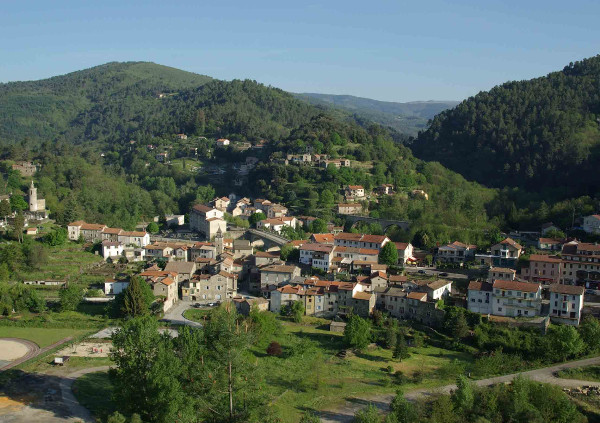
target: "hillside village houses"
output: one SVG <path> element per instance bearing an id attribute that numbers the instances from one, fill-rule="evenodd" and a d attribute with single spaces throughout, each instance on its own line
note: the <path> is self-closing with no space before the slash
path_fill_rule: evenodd
<path id="1" fill-rule="evenodd" d="M 30 162 L 26 162 L 22 161 L 20 162 L 16 162 L 16 163 L 12 165 L 12 169 L 18 172 L 19 172 L 22 177 L 30 177 L 34 176 L 38 169 L 38 166 Z"/>
<path id="2" fill-rule="evenodd" d="M 337 213 L 343 215 L 353 215 L 360 214 L 363 212 L 363 208 L 362 204 L 358 203 L 341 203 L 337 204 Z"/>
<path id="3" fill-rule="evenodd" d="M 476 245 L 470 245 L 455 241 L 455 242 L 442 246 L 438 247 L 436 256 L 435 257 L 436 262 L 438 261 L 442 262 L 459 263 L 463 263 L 474 260 L 477 247 Z"/>
<path id="4" fill-rule="evenodd" d="M 227 228 L 224 213 L 234 211 L 245 218 L 261 210 L 268 218 L 257 223 L 259 229 L 280 232 L 286 226 L 296 228 L 315 219 L 308 216 L 289 216 L 289 211 L 285 206 L 263 199 L 236 198 L 232 196 L 215 198 L 210 205 L 195 205 L 190 214 L 190 228 L 204 235 L 207 241 L 150 241 L 150 235 L 143 231 L 130 231 L 79 221 L 68 224 L 68 237 L 72 240 L 84 239 L 88 242 L 101 242 L 103 257 L 113 259 L 126 257 L 128 261 L 160 259 L 165 269 L 154 266 L 139 273 L 163 302 L 163 309 L 167 310 L 180 300 L 205 302 L 234 301 L 237 306 L 249 308 L 251 303 L 237 296 L 240 291 L 262 296 L 260 306 L 277 313 L 294 301 L 302 301 L 306 315 L 329 317 L 352 312 L 367 317 L 376 309 L 387 311 L 393 317 L 413 320 L 434 326 L 443 323 L 444 312 L 438 301 L 452 295 L 452 280 L 414 280 L 379 262 L 379 252 L 390 240 L 387 236 L 340 232 L 311 235 L 310 239 L 290 242 L 299 252 L 298 263 L 282 261 L 277 251 L 255 251 L 249 240 L 225 238 Z M 525 249 L 510 237 L 491 247 L 488 254 L 475 254 L 476 246 L 457 242 L 438 247 L 435 256 L 436 261 L 458 263 L 473 261 L 490 267 L 487 280 L 472 281 L 468 284 L 466 300 L 468 310 L 482 314 L 523 318 L 540 316 L 542 312 L 554 322 L 578 325 L 583 311 L 584 287 L 596 288 L 600 280 L 600 247 L 594 244 L 558 239 L 558 245 L 562 245 L 561 256 L 532 254 L 517 264 Z M 412 264 L 426 252 L 416 252 L 410 243 L 395 242 L 399 266 Z M 106 295 L 114 295 L 126 288 L 127 281 L 106 280 L 105 288 Z M 347 194 L 358 199 L 364 194 L 360 186 L 347 186 Z M 303 276 L 311 267 L 323 272 L 319 278 Z M 344 273 L 344 282 L 336 280 L 338 273 Z"/>

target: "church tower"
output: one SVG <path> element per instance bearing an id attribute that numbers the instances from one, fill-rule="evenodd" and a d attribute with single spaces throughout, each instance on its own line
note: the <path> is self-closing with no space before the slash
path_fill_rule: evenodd
<path id="1" fill-rule="evenodd" d="M 220 255 L 223 253 L 224 249 L 224 238 L 220 227 L 219 227 L 215 236 L 214 241 L 216 249 L 216 253 L 218 257 Z"/>
<path id="2" fill-rule="evenodd" d="M 34 185 L 33 181 L 32 179 L 31 184 L 31 185 L 29 189 L 29 193 L 28 197 L 29 201 L 29 211 L 32 212 L 37 212 L 38 210 L 37 189 Z"/>

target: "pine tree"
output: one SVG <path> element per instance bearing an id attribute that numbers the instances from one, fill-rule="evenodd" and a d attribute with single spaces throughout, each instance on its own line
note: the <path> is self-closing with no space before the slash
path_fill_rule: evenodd
<path id="1" fill-rule="evenodd" d="M 148 291 L 152 295 L 149 286 L 143 286 L 147 283 L 138 277 L 132 277 L 128 286 L 124 292 L 124 295 L 122 308 L 122 312 L 125 316 L 134 317 L 148 315 L 150 311 L 150 305 L 154 299 L 148 295 Z"/>

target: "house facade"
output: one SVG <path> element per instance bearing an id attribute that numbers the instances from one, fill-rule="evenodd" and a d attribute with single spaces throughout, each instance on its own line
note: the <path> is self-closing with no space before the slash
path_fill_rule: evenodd
<path id="1" fill-rule="evenodd" d="M 537 283 L 522 282 L 516 281 L 495 280 L 493 283 L 492 314 L 497 316 L 520 317 L 534 317 L 540 314 L 541 307 L 541 286 Z"/>
<path id="2" fill-rule="evenodd" d="M 584 288 L 581 286 L 566 285 L 557 283 L 551 285 L 549 289 L 550 293 L 550 305 L 549 314 L 552 321 L 559 323 L 573 325 L 579 325 L 584 304 Z"/>
<path id="3" fill-rule="evenodd" d="M 225 220 L 223 211 L 217 209 L 206 205 L 195 205 L 190 214 L 190 229 L 201 233 L 209 240 L 215 236 L 219 230 L 224 234 L 227 230 L 227 225 Z"/>
<path id="4" fill-rule="evenodd" d="M 493 287 L 492 283 L 486 282 L 471 281 L 468 286 L 467 305 L 468 310 L 472 312 L 479 313 L 487 315 L 492 313 L 492 301 Z"/>

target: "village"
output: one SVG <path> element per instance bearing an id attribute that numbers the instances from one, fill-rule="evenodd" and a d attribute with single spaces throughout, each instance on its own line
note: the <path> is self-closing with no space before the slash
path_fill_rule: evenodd
<path id="1" fill-rule="evenodd" d="M 247 312 L 255 304 L 261 309 L 279 313 L 294 302 L 302 302 L 306 315 L 330 318 L 347 316 L 354 313 L 368 318 L 377 309 L 400 319 L 411 319 L 436 327 L 444 320 L 443 303 L 459 305 L 482 315 L 510 318 L 548 318 L 540 321 L 578 325 L 584 313 L 594 313 L 596 308 L 585 308 L 585 295 L 595 295 L 600 272 L 600 246 L 575 240 L 545 238 L 545 234 L 558 228 L 548 225 L 540 231 L 535 247 L 538 253 L 525 255 L 525 247 L 508 236 L 485 253 L 477 253 L 477 246 L 454 242 L 431 251 L 416 250 L 410 243 L 392 242 L 387 236 L 344 232 L 342 227 L 328 226 L 330 233 L 313 233 L 308 240 L 287 240 L 281 235 L 283 227 L 306 227 L 317 218 L 305 216 L 290 216 L 287 207 L 264 200 L 232 197 L 215 198 L 212 204 L 195 205 L 189 215 L 189 230 L 204 239 L 197 242 L 153 236 L 144 231 L 130 231 L 79 221 L 68 224 L 68 239 L 100 244 L 103 258 L 114 263 L 120 260 L 149 263 L 140 274 L 152 287 L 156 296 L 164 296 L 164 312 L 180 301 L 198 306 L 231 301 Z M 226 213 L 248 219 L 260 213 L 261 218 L 249 229 L 235 227 L 224 219 Z M 106 280 L 104 291 L 107 296 L 116 295 L 127 287 L 128 280 Z M 170 226 L 185 227 L 184 216 L 166 216 Z M 281 248 L 290 248 L 295 252 L 282 260 Z M 390 262 L 383 250 L 391 250 L 394 262 Z M 599 222 L 599 216 L 590 216 L 585 222 Z M 532 235 L 513 234 L 528 241 Z M 452 279 L 444 269 L 453 269 Z M 346 190 L 357 190 L 361 187 L 347 187 Z"/>

